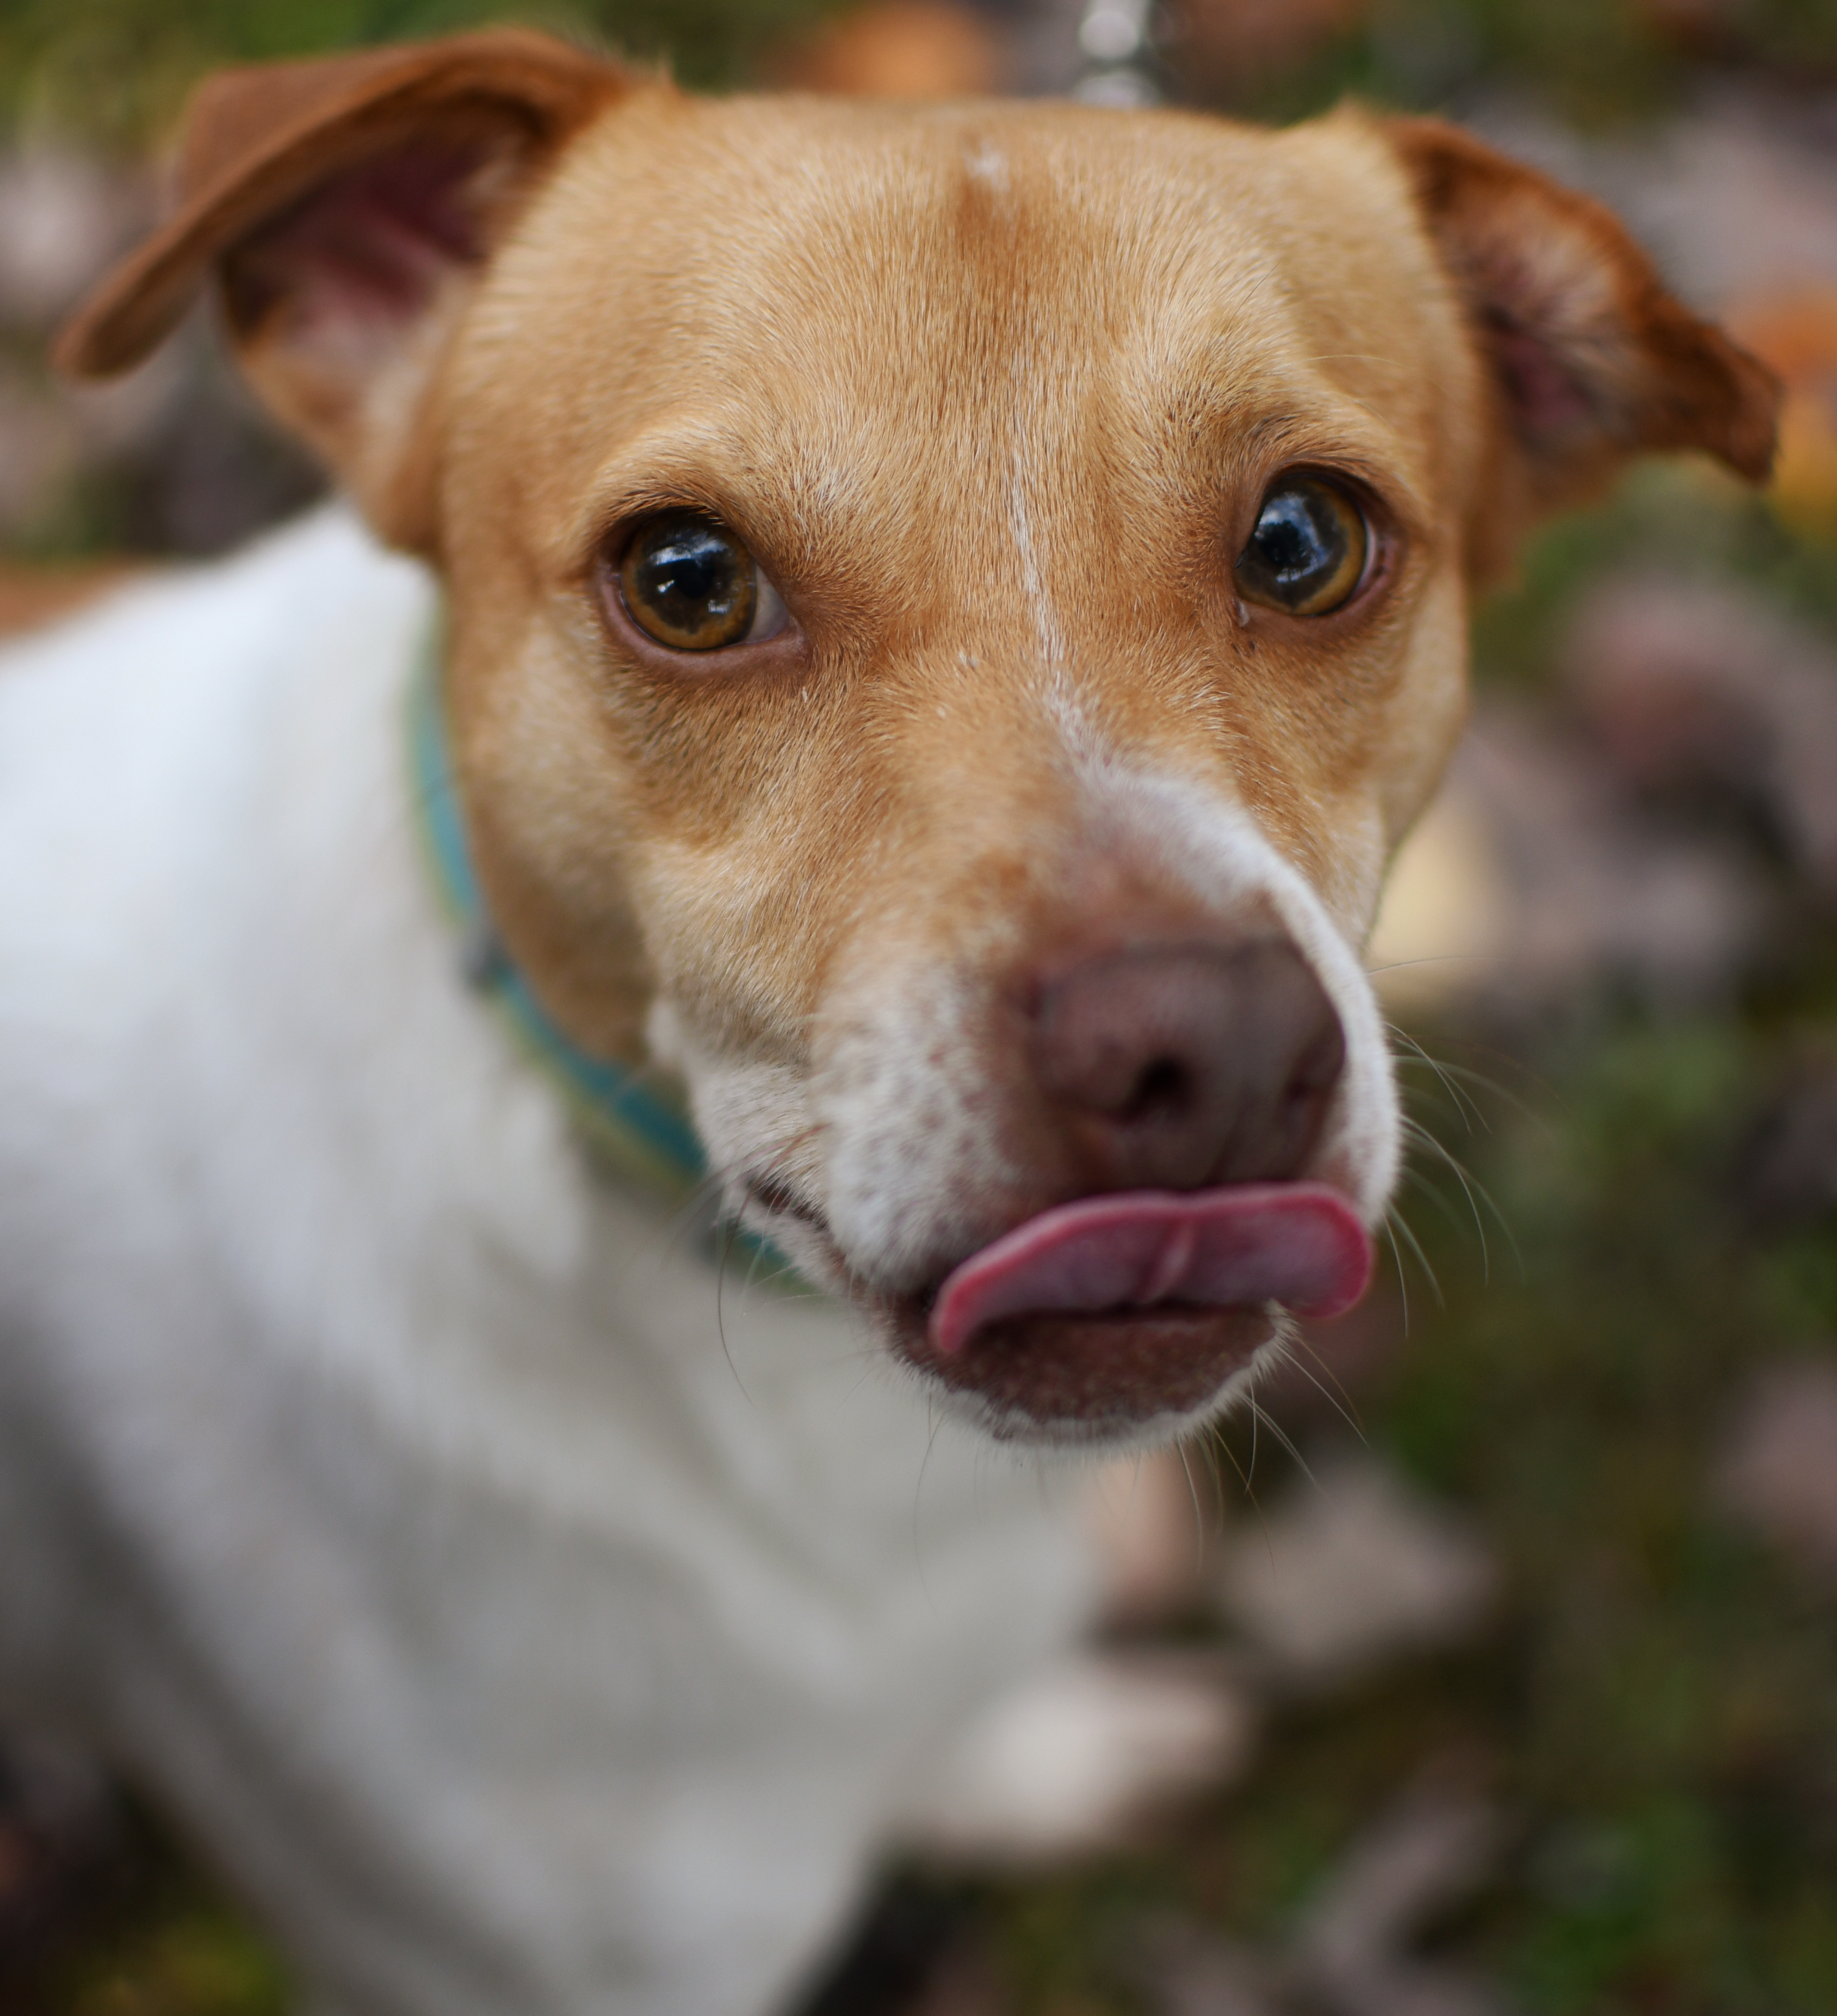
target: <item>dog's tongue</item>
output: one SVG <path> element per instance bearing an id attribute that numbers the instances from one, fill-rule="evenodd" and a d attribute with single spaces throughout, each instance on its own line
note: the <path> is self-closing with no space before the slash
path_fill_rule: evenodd
<path id="1" fill-rule="evenodd" d="M 1218 1308 L 1277 1301 L 1299 1316 L 1324 1319 L 1348 1310 L 1362 1295 L 1373 1265 L 1371 1240 L 1347 1200 L 1325 1186 L 1288 1183 L 1236 1186 L 1194 1193 L 1137 1192 L 1094 1197 L 1056 1208 L 1026 1222 L 961 1264 L 944 1282 L 930 1318 L 932 1346 L 942 1355 L 960 1352 L 978 1328 L 1006 1316 L 1043 1311 L 1122 1313 L 1167 1304 Z"/>

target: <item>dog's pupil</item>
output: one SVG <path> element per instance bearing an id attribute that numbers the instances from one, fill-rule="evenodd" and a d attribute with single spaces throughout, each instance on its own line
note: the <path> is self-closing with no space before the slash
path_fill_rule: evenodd
<path id="1" fill-rule="evenodd" d="M 1318 485 L 1308 485 L 1284 490 L 1266 501 L 1253 538 L 1264 565 L 1276 581 L 1285 588 L 1311 587 L 1317 578 L 1331 574 L 1338 563 L 1345 547 L 1343 531 L 1327 497 Z"/>
<path id="2" fill-rule="evenodd" d="M 650 600 L 664 613 L 691 626 L 697 620 L 719 621 L 737 599 L 739 572 L 731 545 L 710 529 L 678 535 L 647 557 L 646 569 Z"/>
<path id="3" fill-rule="evenodd" d="M 628 610 L 640 626 L 659 641 L 679 649 L 715 649 L 740 640 L 750 626 L 756 593 L 751 558 L 733 535 L 717 523 L 679 514 L 657 521 L 638 534 L 620 571 Z"/>
<path id="4" fill-rule="evenodd" d="M 1363 573 L 1368 541 L 1363 517 L 1347 498 L 1325 481 L 1295 477 L 1283 481 L 1266 495 L 1255 529 L 1237 564 L 1236 574 L 1240 592 L 1247 599 L 1300 615 L 1324 614 L 1338 607 L 1352 595 Z"/>

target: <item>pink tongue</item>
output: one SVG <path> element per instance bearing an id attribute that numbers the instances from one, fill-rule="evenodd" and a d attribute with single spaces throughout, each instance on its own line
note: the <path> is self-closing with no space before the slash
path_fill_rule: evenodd
<path id="1" fill-rule="evenodd" d="M 1362 1295 L 1372 1267 L 1372 1247 L 1363 1226 L 1345 1197 L 1324 1186 L 1286 1183 L 1237 1186 L 1195 1193 L 1135 1192 L 1087 1198 L 1040 1213 L 964 1262 L 945 1281 L 930 1319 L 931 1342 L 942 1355 L 960 1352 L 978 1328 L 1010 1314 L 1048 1311 L 1118 1312 L 1170 1303 L 1208 1308 L 1280 1301 L 1299 1316 L 1324 1319 L 1348 1310 Z"/>

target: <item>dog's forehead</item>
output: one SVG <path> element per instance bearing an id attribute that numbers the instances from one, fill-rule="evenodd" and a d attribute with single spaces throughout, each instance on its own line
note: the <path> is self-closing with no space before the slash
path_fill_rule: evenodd
<path id="1" fill-rule="evenodd" d="M 1230 409 L 1242 419 L 1334 404 L 1414 453 L 1432 435 L 1435 365 L 1458 369 L 1454 319 L 1398 167 L 1374 128 L 1353 117 L 1275 135 L 1196 117 L 992 103 L 899 110 L 795 98 L 701 103 L 660 90 L 613 113 L 578 144 L 500 266 L 477 321 L 470 388 L 484 405 L 520 381 L 511 347 L 543 371 L 553 449 L 575 466 L 656 428 L 740 427 L 765 454 L 771 427 L 835 473 L 873 436 L 918 458 L 974 455 L 989 427 L 1077 407 L 1086 392 L 1165 415 L 1172 401 Z"/>
<path id="2" fill-rule="evenodd" d="M 1098 308 L 1107 294 L 1170 301 L 1258 264 L 1311 294 L 1371 287 L 1408 227 L 1409 198 L 1402 172 L 1369 123 L 1350 116 L 1278 132 L 1181 113 L 1115 113 L 1072 106 L 992 102 L 932 110 L 787 97 L 708 102 L 655 93 L 607 117 L 575 149 L 560 180 L 560 207 L 596 214 L 608 246 L 657 284 L 765 292 L 787 286 L 809 305 L 841 305 L 884 289 L 907 305 L 949 308 L 958 290 L 937 290 L 947 269 L 964 292 L 1012 300 L 1068 291 Z M 867 263 L 855 271 L 832 263 L 851 255 Z"/>

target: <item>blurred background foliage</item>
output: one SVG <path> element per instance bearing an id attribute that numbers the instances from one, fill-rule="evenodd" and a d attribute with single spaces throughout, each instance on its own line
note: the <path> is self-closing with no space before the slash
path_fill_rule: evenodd
<path id="1" fill-rule="evenodd" d="M 1260 116 L 1298 116 L 1353 89 L 1400 107 L 1432 110 L 1491 84 L 1534 89 L 1565 116 L 1590 123 L 1662 113 L 1688 95 L 1706 63 L 1806 82 L 1837 75 L 1837 0 L 1382 0 L 1368 9 L 1348 0 L 1295 0 L 1248 11 L 1261 17 L 1247 34 L 1242 10 L 1198 2 L 1167 13 L 1174 88 L 1183 95 L 1231 99 Z M 515 20 L 587 37 L 644 60 L 665 62 L 685 84 L 727 88 L 755 79 L 773 52 L 843 8 L 843 0 L 0 0 L 0 121 L 51 128 L 123 149 L 140 150 L 168 131 L 191 82 L 213 65 L 285 57 Z M 1248 76 L 1233 71 L 1232 43 L 1275 48 L 1280 59 Z M 996 2 L 985 11 L 1010 21 L 1028 10 Z"/>
<path id="2" fill-rule="evenodd" d="M 191 83 L 207 68 L 228 63 L 267 60 L 514 20 L 599 38 L 636 57 L 665 60 L 685 83 L 728 87 L 745 81 L 766 49 L 822 12 L 821 0 L 606 0 L 596 5 L 493 4 L 493 0 L 85 0 L 77 8 L 55 0 L 7 0 L 0 9 L 0 88 L 9 117 L 83 134 L 123 149 L 140 149 L 168 129 Z"/>
<path id="3" fill-rule="evenodd" d="M 1259 1730 L 1234 1783 L 1144 1841 L 1070 1869 L 1014 1874 L 897 1870 L 859 1949 L 811 2007 L 836 2016 L 1826 2016 L 1837 2007 L 1837 0 L 1172 0 L 1158 17 L 1154 81 L 1172 99 L 1266 117 L 1302 114 L 1355 90 L 1388 106 L 1456 113 L 1622 207 L 1689 293 L 1770 358 L 1789 389 L 1781 480 L 1763 498 L 1689 463 L 1651 468 L 1544 535 L 1476 616 L 1476 725 L 1446 796 L 1406 856 L 1376 952 L 1421 1139 L 1388 1278 L 1365 1312 L 1310 1341 L 1319 1376 L 1279 1383 L 1258 1418 L 1189 1455 L 1210 1507 L 1190 1581 L 1133 1633 L 1224 1658 Z M 755 82 L 1064 88 L 1074 79 L 1079 5 L 1050 0 L 613 0 L 573 7 L 419 0 L 0 0 L 0 545 L 33 565 L 7 578 L 30 595 L 78 561 L 218 550 L 312 495 L 311 473 L 249 412 L 199 327 L 136 380 L 71 399 L 43 371 L 44 337 L 94 267 L 142 226 L 155 200 L 130 165 L 161 144 L 193 81 L 208 67 L 516 18 L 585 34 L 715 88 Z M 129 1798 L 92 1826 L 0 1759 L 0 2016 L 271 2016 L 286 2003 L 285 1974 L 231 1902 Z M 1496 1589 L 1484 1618 L 1449 1616 L 1355 1672 L 1288 1671 L 1228 1594 L 1234 1547 L 1277 1545 L 1348 1449 L 1428 1503 Z M 1439 1814 L 1490 1816 L 1457 1869 L 1349 1976 L 1320 1960 L 1369 1870 Z"/>

